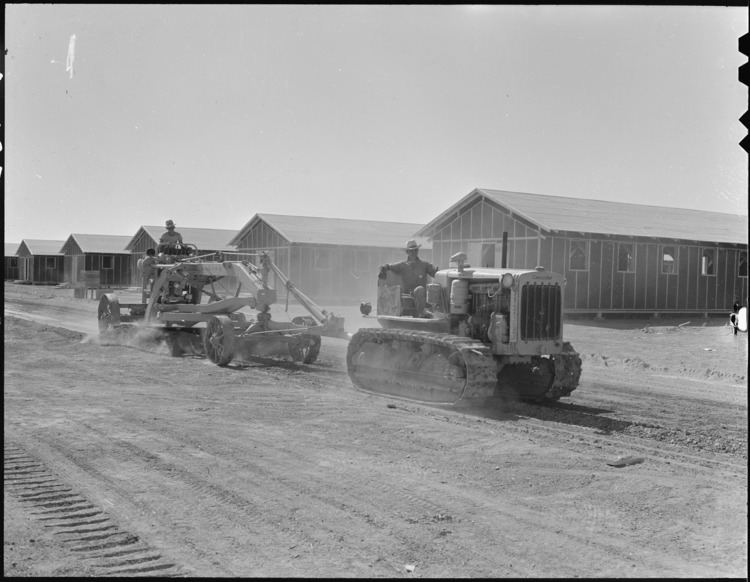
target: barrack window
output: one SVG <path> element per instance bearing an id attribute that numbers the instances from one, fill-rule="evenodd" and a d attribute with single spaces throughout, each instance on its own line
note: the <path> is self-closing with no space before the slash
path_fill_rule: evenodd
<path id="1" fill-rule="evenodd" d="M 618 249 L 617 272 L 634 272 L 635 268 L 633 248 L 633 244 L 627 243 L 622 243 L 618 245 Z"/>
<path id="2" fill-rule="evenodd" d="M 587 264 L 588 258 L 588 241 L 584 240 L 572 240 L 571 242 L 569 258 L 569 270 L 587 270 L 588 266 Z"/>
<path id="3" fill-rule="evenodd" d="M 661 272 L 664 274 L 677 274 L 678 270 L 677 265 L 677 248 L 673 246 L 664 246 L 662 249 L 662 257 Z"/>
<path id="4" fill-rule="evenodd" d="M 701 275 L 706 276 L 715 276 L 716 272 L 714 262 L 714 256 L 715 252 L 714 249 L 705 249 L 705 247 L 702 251 L 701 260 Z"/>

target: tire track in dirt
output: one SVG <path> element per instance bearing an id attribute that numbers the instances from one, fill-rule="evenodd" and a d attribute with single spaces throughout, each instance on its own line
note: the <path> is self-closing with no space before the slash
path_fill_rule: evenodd
<path id="1" fill-rule="evenodd" d="M 530 430 L 533 437 L 540 436 L 540 430 L 547 440 L 556 442 L 558 447 L 561 442 L 575 442 L 576 446 L 580 445 L 584 440 L 588 440 L 587 444 L 589 448 L 601 449 L 605 445 L 609 445 L 612 449 L 623 448 L 616 436 L 605 439 L 589 435 L 585 426 L 578 430 L 572 429 L 562 429 L 552 425 L 555 423 L 543 423 L 537 419 L 523 419 L 518 423 L 503 422 L 503 426 L 515 429 L 516 425 L 526 424 L 523 430 L 527 437 Z M 285 410 L 295 402 L 294 394 L 290 399 L 286 394 L 255 396 L 257 407 L 277 412 Z M 698 464 L 706 462 L 705 458 L 693 455 L 682 454 L 683 466 L 693 468 Z M 665 455 L 664 451 L 650 447 L 640 449 L 654 454 L 651 456 L 657 459 L 672 458 L 680 454 L 674 451 L 670 451 Z M 712 458 L 709 465 L 714 466 L 722 462 Z M 349 483 L 350 487 L 358 487 L 362 483 Z M 315 414 L 317 410 L 313 406 L 309 414 Z M 730 463 L 729 468 L 736 469 L 738 465 Z M 277 371 L 273 375 L 278 378 L 281 374 Z M 457 412 L 457 416 L 463 416 L 463 412 Z M 605 419 L 605 422 L 619 422 L 615 420 L 609 421 Z M 205 441 L 202 441 L 203 448 L 205 451 Z M 259 467 L 254 467 L 254 471 L 259 471 Z M 482 559 L 478 559 L 476 563 L 482 563 Z M 258 441 L 259 446 L 263 446 L 262 442 Z M 561 440 L 561 435 L 567 437 Z M 600 449 L 597 454 L 603 454 Z M 469 422 L 476 419 L 469 418 Z M 325 409 L 325 404 L 320 406 Z M 582 438 L 585 433 L 586 439 Z M 295 391 L 295 395 L 300 393 Z"/>
<path id="2" fill-rule="evenodd" d="M 339 504 L 334 504 L 320 515 L 320 523 L 307 527 L 295 517 L 295 508 L 303 507 L 309 511 L 309 505 L 300 500 L 299 495 L 311 489 L 303 478 L 288 479 L 286 475 L 301 475 L 300 468 L 304 464 L 303 457 L 298 457 L 299 462 L 281 467 L 281 471 L 270 470 L 263 464 L 243 461 L 248 442 L 241 440 L 236 441 L 239 448 L 231 449 L 226 438 L 218 440 L 210 451 L 207 438 L 195 439 L 192 433 L 171 430 L 163 426 L 149 441 L 166 435 L 174 441 L 175 445 L 163 449 L 184 451 L 186 442 L 203 455 L 210 454 L 225 465 L 226 472 L 244 485 L 236 490 L 228 490 L 200 479 L 189 473 L 181 476 L 199 492 L 215 496 L 221 501 L 231 506 L 233 512 L 238 509 L 246 513 L 249 505 L 256 504 L 256 510 L 251 516 L 256 520 L 262 520 L 291 536 L 282 547 L 295 548 L 299 554 L 308 546 L 312 555 L 319 553 L 321 544 L 340 543 L 339 537 L 347 532 L 325 531 L 321 523 L 332 521 L 336 523 L 349 523 L 349 515 L 341 514 Z M 357 548 L 348 548 L 346 554 L 349 561 L 371 568 L 373 563 L 370 553 Z M 382 556 L 372 575 L 393 575 L 400 571 L 400 567 Z M 135 455 L 150 456 L 148 451 L 128 441 L 117 441 L 120 445 L 130 450 Z M 247 489 L 248 485 L 252 486 L 253 498 L 261 494 L 260 500 L 251 502 L 238 491 Z M 332 573 L 341 570 L 341 559 L 337 558 L 327 565 Z M 279 465 L 276 453 L 285 449 L 274 448 L 273 461 L 275 468 Z M 294 558 L 300 562 L 300 568 L 307 569 L 301 555 Z M 330 509 L 339 514 L 338 519 L 330 520 Z M 317 567 L 321 566 L 319 557 L 312 557 Z M 268 444 L 264 441 L 259 445 L 268 452 Z M 230 458 L 225 458 L 229 450 L 235 452 Z M 327 551 L 327 555 L 337 555 L 337 551 Z M 195 463 L 195 455 L 186 460 Z M 279 485 L 286 487 L 288 491 L 279 490 Z M 267 497 L 263 496 L 266 491 L 271 492 Z M 287 525 L 284 520 L 294 522 Z M 157 467 L 162 471 L 166 467 Z M 279 408 L 284 409 L 283 403 Z"/>
<path id="3" fill-rule="evenodd" d="M 535 509 L 525 502 L 514 499 L 511 505 L 494 496 L 458 495 L 448 486 L 443 487 L 399 474 L 399 480 L 408 482 L 398 485 L 376 470 L 362 475 L 351 472 L 348 467 L 334 463 L 327 465 L 324 472 L 305 470 L 305 456 L 290 449 L 271 445 L 269 456 L 273 458 L 273 467 L 250 461 L 227 461 L 235 470 L 242 469 L 256 478 L 255 487 L 274 489 L 280 512 L 296 503 L 300 492 L 326 508 L 321 515 L 331 515 L 332 510 L 345 514 L 333 523 L 345 523 L 353 517 L 359 519 L 361 527 L 370 526 L 378 531 L 368 533 L 368 539 L 375 542 L 375 546 L 392 545 L 395 538 L 401 548 L 409 548 L 417 544 L 444 544 L 452 555 L 459 556 L 485 575 L 502 572 L 506 575 L 535 574 L 538 563 L 554 559 L 554 553 L 567 544 L 587 547 L 592 559 L 608 562 L 613 572 L 618 571 L 612 557 L 620 558 L 620 566 L 630 565 L 627 549 L 621 541 L 610 536 L 600 536 L 594 541 L 576 532 L 576 527 L 549 526 L 547 512 Z M 492 556 L 474 549 L 473 538 L 464 543 L 453 538 L 440 539 L 446 530 L 423 532 L 434 528 L 452 515 L 470 516 L 473 535 L 481 539 L 500 540 L 507 554 Z M 169 429 L 172 438 L 183 446 L 187 443 L 207 454 L 222 455 L 228 450 L 241 450 L 249 445 L 247 437 L 228 444 L 226 439 L 216 444 L 201 438 L 199 442 L 185 432 Z M 558 540 L 548 557 L 541 547 L 530 555 L 527 550 L 531 542 L 522 536 L 508 537 L 508 531 L 544 531 Z M 654 570 L 668 570 L 664 556 L 643 547 L 639 558 Z M 371 515 L 382 515 L 384 508 L 399 518 L 380 523 Z M 270 443 L 259 439 L 255 443 L 267 450 Z M 513 568 L 509 569 L 508 555 L 512 556 Z M 429 541 L 423 540 L 425 533 L 433 535 Z M 284 494 L 278 486 L 288 488 Z M 425 553 L 423 548 L 414 554 Z M 347 547 L 348 554 L 355 550 Z M 515 523 L 508 528 L 509 520 Z"/>
<path id="4" fill-rule="evenodd" d="M 443 506 L 417 496 L 410 489 L 388 487 L 372 489 L 373 483 L 380 483 L 375 473 L 363 477 L 353 476 L 343 468 L 336 468 L 332 484 L 330 465 L 322 472 L 305 470 L 306 458 L 283 447 L 274 447 L 262 439 L 255 441 L 273 460 L 273 466 L 244 460 L 238 451 L 248 448 L 248 441 L 240 440 L 229 443 L 226 439 L 213 443 L 204 438 L 197 441 L 190 433 L 170 429 L 169 434 L 182 449 L 187 444 L 202 452 L 220 457 L 230 450 L 235 452 L 232 458 L 223 460 L 227 472 L 234 472 L 243 483 L 252 485 L 252 491 L 273 491 L 273 495 L 262 501 L 267 520 L 272 523 L 287 516 L 290 508 L 304 506 L 307 512 L 316 511 L 333 529 L 324 533 L 315 519 L 308 519 L 307 523 L 295 520 L 295 534 L 300 538 L 290 547 L 319 546 L 325 543 L 339 545 L 348 534 L 352 517 L 360 520 L 360 526 L 377 530 L 368 532 L 367 539 L 376 542 L 375 547 L 394 546 L 394 538 L 401 547 L 409 547 L 418 539 L 413 526 L 402 519 L 379 524 L 370 514 L 382 513 L 382 507 L 389 507 L 389 514 L 410 515 L 418 508 L 432 515 L 438 515 L 445 510 Z M 467 545 L 459 548 L 458 554 L 471 555 L 473 567 L 483 563 L 485 572 L 495 572 L 506 564 L 491 559 Z M 248 501 L 236 493 L 223 491 L 202 484 L 195 487 L 202 493 L 217 495 L 220 500 L 240 510 Z M 372 554 L 350 545 L 344 550 L 350 561 L 354 555 L 358 564 L 373 565 Z M 377 569 L 372 575 L 393 575 L 404 570 L 386 557 L 378 556 L 377 564 L 386 568 L 378 573 Z M 135 455 L 150 456 L 149 452 L 125 441 L 118 441 L 118 445 L 128 449 Z M 300 494 L 322 505 L 322 509 L 315 509 L 316 504 L 300 500 Z M 164 435 L 166 428 L 162 427 L 149 441 Z M 361 508 L 363 504 L 369 507 L 369 512 Z M 291 528 L 280 523 L 280 527 L 287 529 Z M 362 493 L 353 496 L 352 491 Z"/>
<path id="5" fill-rule="evenodd" d="M 473 538 L 464 543 L 455 539 L 445 540 L 452 553 L 470 557 L 471 568 L 484 567 L 484 575 L 490 575 L 505 571 L 505 575 L 534 575 L 540 563 L 553 563 L 560 547 L 570 546 L 573 554 L 578 547 L 587 546 L 589 558 L 596 562 L 609 564 L 610 574 L 622 571 L 612 557 L 620 557 L 622 567 L 631 565 L 627 550 L 620 539 L 600 534 L 593 540 L 577 532 L 578 523 L 569 526 L 549 525 L 549 512 L 545 509 L 539 510 L 522 498 L 514 497 L 509 503 L 491 492 L 473 494 L 402 473 L 399 467 L 393 470 L 398 474 L 385 475 L 377 469 L 362 475 L 354 473 L 344 464 L 331 464 L 326 467 L 326 473 L 321 482 L 329 485 L 323 487 L 308 479 L 299 481 L 309 485 L 311 497 L 332 505 L 346 504 L 353 513 L 370 511 L 376 514 L 387 506 L 390 513 L 403 516 L 416 515 L 416 519 L 407 517 L 406 523 L 438 523 L 442 521 L 441 516 L 460 515 L 470 516 Z M 503 556 L 495 557 L 474 549 L 476 539 L 502 540 L 501 546 L 512 556 L 513 570 L 508 570 L 508 560 Z M 508 531 L 532 532 L 545 538 L 556 538 L 555 549 L 545 558 L 546 548 L 536 548 L 532 554 L 527 550 L 535 544 L 522 535 L 515 538 L 508 536 Z M 280 473 L 285 474 L 304 463 L 304 457 L 293 450 L 276 448 L 272 456 L 277 464 L 279 459 L 287 458 Z M 639 557 L 646 565 L 647 571 L 669 570 L 664 562 L 670 559 L 645 547 L 639 549 Z M 388 524 L 389 532 L 406 546 L 413 544 L 419 536 L 410 527 L 398 522 Z M 565 571 L 560 564 L 555 570 L 557 576 Z M 352 491 L 362 493 L 352 497 Z"/>
<path id="6" fill-rule="evenodd" d="M 99 570 L 102 575 L 151 574 L 159 572 L 165 575 L 178 575 L 183 572 L 176 564 L 164 561 L 162 555 L 151 548 L 137 537 L 122 529 L 100 508 L 91 503 L 81 494 L 74 491 L 72 487 L 62 481 L 41 462 L 6 437 L 4 445 L 4 488 L 21 503 L 26 505 L 30 514 L 40 521 L 47 522 L 43 526 L 54 529 L 53 534 L 62 537 L 70 552 L 81 552 L 81 559 L 92 560 L 91 567 Z M 139 546 L 128 552 L 137 555 L 125 561 L 112 560 L 113 554 L 99 555 L 98 550 L 133 544 Z"/>

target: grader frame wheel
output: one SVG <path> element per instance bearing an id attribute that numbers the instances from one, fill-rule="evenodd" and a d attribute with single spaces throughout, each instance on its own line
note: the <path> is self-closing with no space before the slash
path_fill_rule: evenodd
<path id="1" fill-rule="evenodd" d="M 105 294 L 101 296 L 98 308 L 98 327 L 100 333 L 104 333 L 119 324 L 120 320 L 120 310 L 119 301 L 116 296 L 109 294 Z"/>
<path id="2" fill-rule="evenodd" d="M 203 344 L 206 355 L 212 362 L 220 366 L 225 366 L 229 364 L 233 358 L 235 353 L 235 335 L 233 323 L 229 317 L 223 316 L 217 316 L 208 320 L 203 338 Z"/>
<path id="3" fill-rule="evenodd" d="M 311 335 L 304 335 L 299 338 L 299 341 L 289 343 L 289 352 L 294 361 L 310 364 L 316 360 L 320 350 L 321 340 L 319 336 Z"/>

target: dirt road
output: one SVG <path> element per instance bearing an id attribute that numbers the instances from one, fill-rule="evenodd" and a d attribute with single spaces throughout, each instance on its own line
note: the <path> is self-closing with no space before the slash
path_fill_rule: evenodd
<path id="1" fill-rule="evenodd" d="M 51 291 L 5 284 L 4 575 L 11 576 L 132 574 L 203 576 L 416 577 L 745 576 L 747 568 L 747 335 L 734 336 L 717 321 L 566 325 L 567 336 L 583 357 L 584 371 L 579 389 L 556 407 L 495 401 L 485 408 L 426 406 L 354 391 L 343 364 L 347 341 L 324 338 L 319 360 L 311 365 L 265 360 L 241 361 L 222 369 L 199 357 L 168 358 L 165 347 L 152 342 L 127 346 L 97 337 L 94 303 Z M 347 327 L 376 323 L 347 312 Z M 607 464 L 628 455 L 642 461 L 618 468 Z"/>

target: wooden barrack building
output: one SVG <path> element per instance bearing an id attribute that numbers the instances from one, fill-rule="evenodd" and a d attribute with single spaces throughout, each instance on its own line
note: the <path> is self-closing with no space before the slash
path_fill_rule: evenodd
<path id="1" fill-rule="evenodd" d="M 19 279 L 18 262 L 18 257 L 17 252 L 19 247 L 19 243 L 4 243 L 4 262 L 5 280 L 13 281 Z"/>
<path id="2" fill-rule="evenodd" d="M 116 235 L 86 234 L 71 234 L 62 247 L 64 258 L 64 265 L 65 281 L 75 286 L 85 282 L 90 285 L 92 280 L 97 288 L 130 286 L 131 254 L 125 247 L 132 237 Z"/>
<path id="3" fill-rule="evenodd" d="M 294 216 L 262 213 L 254 215 L 230 242 L 252 261 L 251 253 L 267 251 L 275 263 L 296 286 L 317 303 L 324 305 L 337 305 L 357 303 L 364 299 L 372 300 L 376 297 L 378 266 L 388 262 L 397 262 L 405 259 L 405 244 L 410 239 L 416 239 L 415 232 L 421 228 L 421 224 L 349 219 Z M 419 239 L 423 245 L 419 256 L 426 261 L 432 259 L 429 241 Z M 273 279 L 271 283 L 281 298 L 286 296 L 283 289 Z"/>
<path id="4" fill-rule="evenodd" d="M 18 279 L 35 284 L 58 284 L 64 281 L 63 255 L 60 249 L 65 241 L 57 240 L 23 239 L 18 248 Z"/>
<path id="5" fill-rule="evenodd" d="M 419 230 L 418 235 L 431 238 L 435 263 L 446 267 L 451 255 L 460 251 L 467 252 L 470 264 L 478 266 L 502 266 L 503 256 L 508 268 L 533 268 L 539 265 L 566 276 L 565 303 L 568 313 L 590 313 L 601 315 L 616 313 L 666 314 L 673 313 L 727 314 L 735 301 L 747 305 L 748 291 L 747 259 L 748 217 L 711 212 L 484 189 L 475 189 Z"/>

